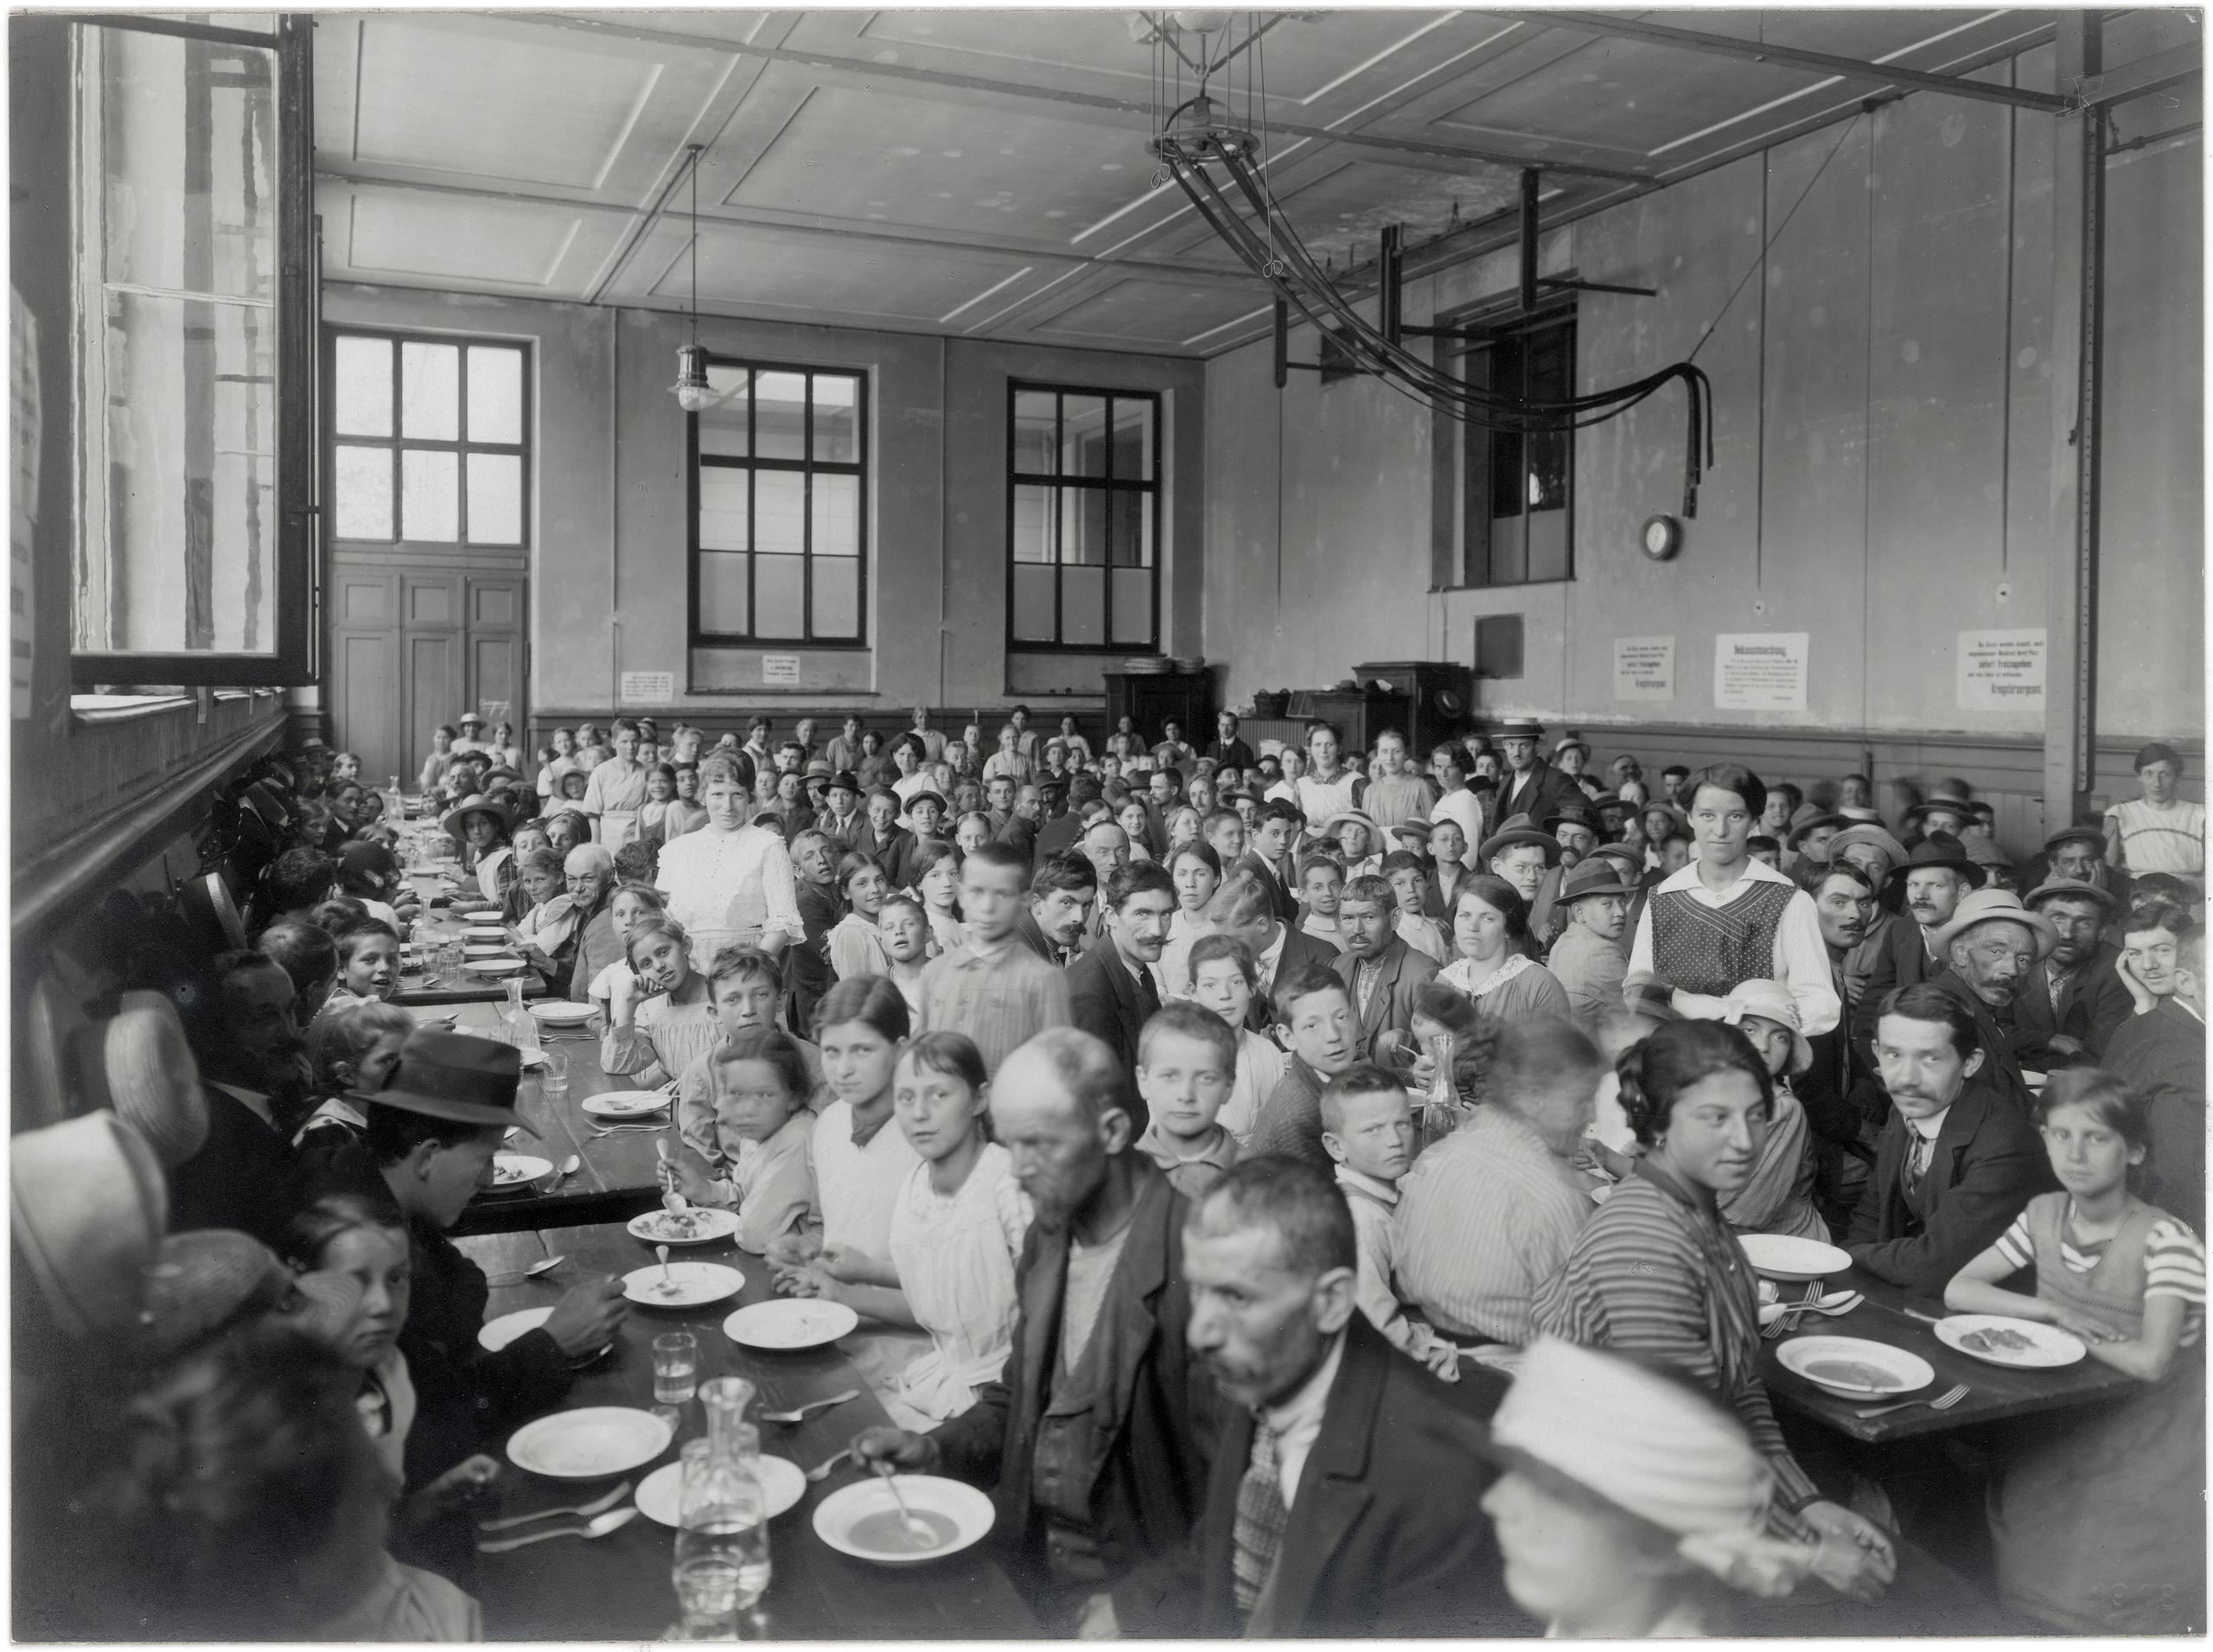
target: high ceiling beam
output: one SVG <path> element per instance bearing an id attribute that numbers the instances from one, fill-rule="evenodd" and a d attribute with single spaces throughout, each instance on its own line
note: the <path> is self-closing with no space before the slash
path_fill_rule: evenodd
<path id="1" fill-rule="evenodd" d="M 2165 91 L 2201 74 L 2203 61 L 2202 45 L 2193 41 L 2149 55 L 2113 71 L 2085 77 L 2076 88 L 2078 98 L 2086 107 L 2109 105 Z"/>
<path id="2" fill-rule="evenodd" d="M 1798 48 L 1722 36 L 1598 11 L 1499 11 L 1489 15 L 1600 37 L 1634 40 L 1700 54 L 1776 65 L 1878 85 L 1885 85 L 1988 101 L 2057 115 L 2076 107 L 2076 101 L 2061 95 L 1980 82 Z"/>

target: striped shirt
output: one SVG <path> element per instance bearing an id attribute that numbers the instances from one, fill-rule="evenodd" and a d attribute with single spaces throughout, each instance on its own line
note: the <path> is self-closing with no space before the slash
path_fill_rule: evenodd
<path id="1" fill-rule="evenodd" d="M 2178 1219 L 2164 1216 L 2152 1223 L 2145 1241 L 2145 1300 L 2166 1296 L 2184 1304 L 2184 1320 L 2179 1346 L 2196 1346 L 2202 1337 L 2204 1316 L 2206 1270 L 2204 1242 Z M 2030 1229 L 2027 1209 L 1994 1243 L 2001 1257 L 2018 1269 L 2034 1266 L 2035 1243 Z M 2110 1241 L 2086 1247 L 2078 1247 L 2063 1221 L 2060 1227 L 2060 1258 L 2069 1272 L 2082 1275 L 2094 1272 L 2108 1251 Z"/>
<path id="2" fill-rule="evenodd" d="M 2178 800 L 2162 810 L 2139 798 L 2115 805 L 2105 811 L 2109 832 L 2120 839 L 2122 859 L 2131 874 L 2160 871 L 2194 877 L 2202 876 L 2205 867 L 2206 811 L 2203 805 Z"/>
<path id="3" fill-rule="evenodd" d="M 1760 1345 L 1753 1281 L 1740 1249 L 1713 1209 L 1661 1178 L 1648 1162 L 1620 1183 L 1582 1232 L 1564 1268 L 1538 1292 L 1532 1315 L 1535 1328 L 1584 1345 L 1649 1357 L 1681 1372 L 1734 1410 L 1776 1478 L 1779 1510 L 1795 1511 L 1821 1495 L 1788 1450 L 1757 1368 Z M 1802 1524 L 1786 1515 L 1772 1523 L 1795 1536 Z"/>
<path id="4" fill-rule="evenodd" d="M 1502 1107 L 1481 1107 L 1450 1137 L 1425 1152 L 1400 1182 L 1394 1221 L 1394 1262 L 1399 1289 L 1443 1330 L 1520 1344 L 1533 1335 L 1532 1303 L 1540 1288 L 1564 1266 L 1595 1209 L 1587 1194 L 1532 1128 Z"/>
<path id="5" fill-rule="evenodd" d="M 1046 1028 L 1071 1024 L 1071 1001 L 1066 977 L 1011 934 L 987 946 L 973 942 L 954 947 L 926 966 L 922 979 L 922 1030 L 964 1032 L 978 1045 L 988 1072 L 994 1074 L 1007 1054 Z"/>

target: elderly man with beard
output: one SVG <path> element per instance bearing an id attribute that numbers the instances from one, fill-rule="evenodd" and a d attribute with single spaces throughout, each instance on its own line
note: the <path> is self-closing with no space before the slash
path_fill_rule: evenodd
<path id="1" fill-rule="evenodd" d="M 1854 1211 L 1845 1247 L 1859 1266 L 1918 1294 L 1937 1296 L 1959 1268 L 1995 1241 L 2034 1196 L 2055 1186 L 2047 1155 L 2032 1124 L 2007 1095 L 1982 1081 L 1984 1057 L 1974 1018 L 1955 998 L 1931 983 L 1923 983 L 1892 992 L 1876 1010 L 1876 1061 L 1893 1113 L 1881 1139 L 1876 1166 Z"/>
<path id="2" fill-rule="evenodd" d="M 1929 982 L 1951 997 L 1976 1020 L 1987 1081 L 2007 1093 L 2026 1118 L 2033 1113 L 2034 1101 L 2013 1050 L 2016 999 L 2025 979 L 2051 952 L 2057 938 L 2050 920 L 2023 907 L 2018 896 L 2006 890 L 1983 890 L 1963 897 L 1951 920 L 1931 937 L 1945 965 Z"/>
<path id="3" fill-rule="evenodd" d="M 1036 1214 L 1015 1271 L 1018 1311 L 1008 1364 L 967 1411 L 924 1436 L 880 1426 L 857 1435 L 852 1450 L 862 1465 L 949 1475 L 990 1490 L 996 1509 L 992 1540 L 1048 1630 L 1064 1632 L 1138 1566 L 1170 1559 L 1183 1547 L 1203 1498 L 1219 1398 L 1187 1339 L 1190 1304 L 1179 1238 L 1188 1204 L 1145 1154 L 1134 1151 L 1132 1076 L 1097 1039 L 1070 1027 L 1043 1031 L 1005 1057 L 991 1091 L 991 1123 Z"/>
<path id="4" fill-rule="evenodd" d="M 1524 1629 L 1503 1589 L 1502 1563 L 1480 1502 L 1496 1472 L 1476 1450 L 1505 1385 L 1495 1374 L 1477 1371 L 1457 1390 L 1439 1385 L 1396 1351 L 1355 1308 L 1355 1234 L 1344 1198 L 1321 1170 L 1291 1161 L 1262 1158 L 1240 1164 L 1191 1209 L 1181 1234 L 1191 1301 L 1187 1337 L 1225 1399 L 1203 1508 L 1189 1547 L 1129 1579 L 1084 1617 L 1083 1637 L 1195 1636 L 1266 1639 L 1502 1635 Z"/>
<path id="5" fill-rule="evenodd" d="M 2102 1058 L 2114 1033 L 2133 1011 L 2132 998 L 2116 971 L 2121 950 L 2101 933 L 2114 909 L 2111 895 L 2092 883 L 2053 877 L 2030 892 L 2023 903 L 2050 922 L 2057 941 L 2040 968 L 2031 971 L 2021 984 L 2015 1005 L 2014 1054 L 2026 1068 L 2044 1072 L 2071 1065 L 2096 1065 Z"/>
<path id="6" fill-rule="evenodd" d="M 1927 980 L 1943 966 L 1930 936 L 1949 921 L 1963 896 L 1983 883 L 1983 875 L 1955 837 L 1940 832 L 1923 839 L 1891 872 L 1887 889 L 1903 890 L 1903 908 L 1868 975 L 1853 1024 L 1854 1050 L 1865 1068 L 1872 1070 L 1875 1019 L 1883 1003 L 1892 991 Z"/>

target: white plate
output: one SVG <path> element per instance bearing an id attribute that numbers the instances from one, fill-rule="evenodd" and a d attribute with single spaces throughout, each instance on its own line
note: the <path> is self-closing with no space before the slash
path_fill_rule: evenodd
<path id="1" fill-rule="evenodd" d="M 507 1191 L 519 1190 L 551 1173 L 555 1166 L 543 1158 L 518 1154 L 497 1153 L 494 1156 L 492 1191 Z"/>
<path id="2" fill-rule="evenodd" d="M 628 1471 L 652 1460 L 667 1448 L 674 1432 L 669 1424 L 649 1412 L 626 1407 L 600 1406 L 557 1413 L 526 1425 L 509 1438 L 507 1448 L 509 1458 L 523 1470 L 549 1477 L 583 1480 L 607 1477 Z"/>
<path id="3" fill-rule="evenodd" d="M 1812 1240 L 1775 1234 L 1739 1234 L 1738 1241 L 1755 1272 L 1770 1279 L 1805 1283 L 1847 1271 L 1853 1264 L 1849 1254 L 1839 1247 Z"/>
<path id="4" fill-rule="evenodd" d="M 659 1468 L 640 1483 L 635 1494 L 636 1506 L 645 1516 L 666 1526 L 675 1527 L 679 1522 L 682 1464 L 679 1462 Z M 765 1496 L 767 1516 L 773 1518 L 799 1503 L 807 1486 L 803 1471 L 788 1459 L 763 1453 L 758 1459 L 759 1478 Z"/>
<path id="5" fill-rule="evenodd" d="M 465 927 L 462 933 L 465 940 L 498 942 L 504 943 L 507 939 L 507 932 L 501 926 L 492 924 L 472 923 Z"/>
<path id="6" fill-rule="evenodd" d="M 833 1549 L 855 1558 L 888 1566 L 907 1566 L 934 1560 L 970 1547 L 990 1532 L 995 1511 L 987 1494 L 962 1483 L 934 1476 L 901 1475 L 895 1477 L 909 1508 L 918 1515 L 934 1515 L 951 1523 L 953 1534 L 941 1545 L 917 1553 L 888 1551 L 856 1542 L 851 1534 L 856 1524 L 888 1512 L 893 1523 L 898 1520 L 898 1505 L 884 1479 L 872 1476 L 829 1494 L 815 1508 L 813 1523 L 817 1534 Z"/>
<path id="7" fill-rule="evenodd" d="M 598 1117 L 625 1119 L 635 1119 L 666 1109 L 672 1099 L 664 1090 L 623 1090 L 597 1094 L 585 1099 L 581 1105 L 585 1113 Z"/>
<path id="8" fill-rule="evenodd" d="M 547 1063 L 547 1058 L 543 1049 L 535 1048 L 523 1048 L 520 1052 L 521 1067 L 526 1069 L 545 1067 Z"/>
<path id="9" fill-rule="evenodd" d="M 528 1005 L 529 1012 L 540 1022 L 557 1026 L 581 1025 L 589 1020 L 595 1011 L 591 1004 L 570 1001 L 539 1001 Z"/>
<path id="10" fill-rule="evenodd" d="M 477 1339 L 483 1349 L 489 1352 L 497 1352 L 528 1331 L 542 1326 L 551 1316 L 553 1308 L 548 1305 L 521 1310 L 498 1317 L 484 1324 L 480 1330 Z"/>
<path id="11" fill-rule="evenodd" d="M 693 1206 L 683 1215 L 690 1220 L 687 1228 L 673 1230 L 671 1226 L 679 1219 L 666 1210 L 648 1211 L 631 1220 L 626 1228 L 634 1237 L 650 1244 L 687 1245 L 705 1243 L 727 1238 L 737 1232 L 741 1223 L 737 1212 L 711 1207 Z"/>
<path id="12" fill-rule="evenodd" d="M 1878 1398 L 1915 1392 L 1935 1381 L 1934 1368 L 1912 1353 L 1866 1339 L 1831 1336 L 1799 1336 L 1777 1345 L 1777 1359 L 1787 1368 L 1827 1391 L 1851 1398 Z"/>
<path id="13" fill-rule="evenodd" d="M 513 957 L 512 950 L 502 941 L 494 942 L 468 942 L 463 946 L 464 960 L 485 958 Z"/>
<path id="14" fill-rule="evenodd" d="M 667 1264 L 667 1290 L 663 1291 L 663 1269 L 659 1263 L 624 1275 L 625 1295 L 630 1301 L 647 1306 L 666 1309 L 682 1309 L 717 1302 L 736 1294 L 744 1285 L 744 1276 L 734 1268 L 706 1262 L 677 1261 Z"/>
<path id="15" fill-rule="evenodd" d="M 473 958 L 465 960 L 464 967 L 470 972 L 485 976 L 499 977 L 510 976 L 522 972 L 526 966 L 523 961 L 510 956 Z"/>
<path id="16" fill-rule="evenodd" d="M 736 1343 L 756 1349 L 785 1350 L 814 1347 L 832 1343 L 853 1330 L 858 1323 L 858 1314 L 847 1304 L 813 1298 L 785 1298 L 758 1303 L 735 1311 L 724 1323 L 723 1330 Z"/>
<path id="17" fill-rule="evenodd" d="M 2010 1317 L 1983 1314 L 1948 1315 L 1934 1328 L 1937 1336 L 1946 1346 L 1989 1363 L 2018 1368 L 2050 1368 L 2071 1364 L 2086 1358 L 2087 1346 L 2074 1335 L 2057 1327 Z M 2010 1331 L 2028 1341 L 2028 1348 L 2011 1349 L 1990 1345 L 1978 1347 L 1967 1340 L 1971 1334 Z"/>

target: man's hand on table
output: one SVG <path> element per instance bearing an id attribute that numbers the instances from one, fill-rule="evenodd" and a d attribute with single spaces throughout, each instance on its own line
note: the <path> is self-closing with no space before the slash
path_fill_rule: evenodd
<path id="1" fill-rule="evenodd" d="M 569 1359 L 575 1360 L 596 1353 L 609 1343 L 627 1316 L 628 1306 L 622 1279 L 609 1276 L 578 1284 L 567 1292 L 556 1304 L 544 1328 Z"/>
<path id="2" fill-rule="evenodd" d="M 851 1447 L 855 1462 L 864 1470 L 874 1472 L 880 1463 L 897 1471 L 934 1473 L 941 1465 L 941 1451 L 934 1438 L 880 1425 L 865 1430 L 856 1435 Z"/>

